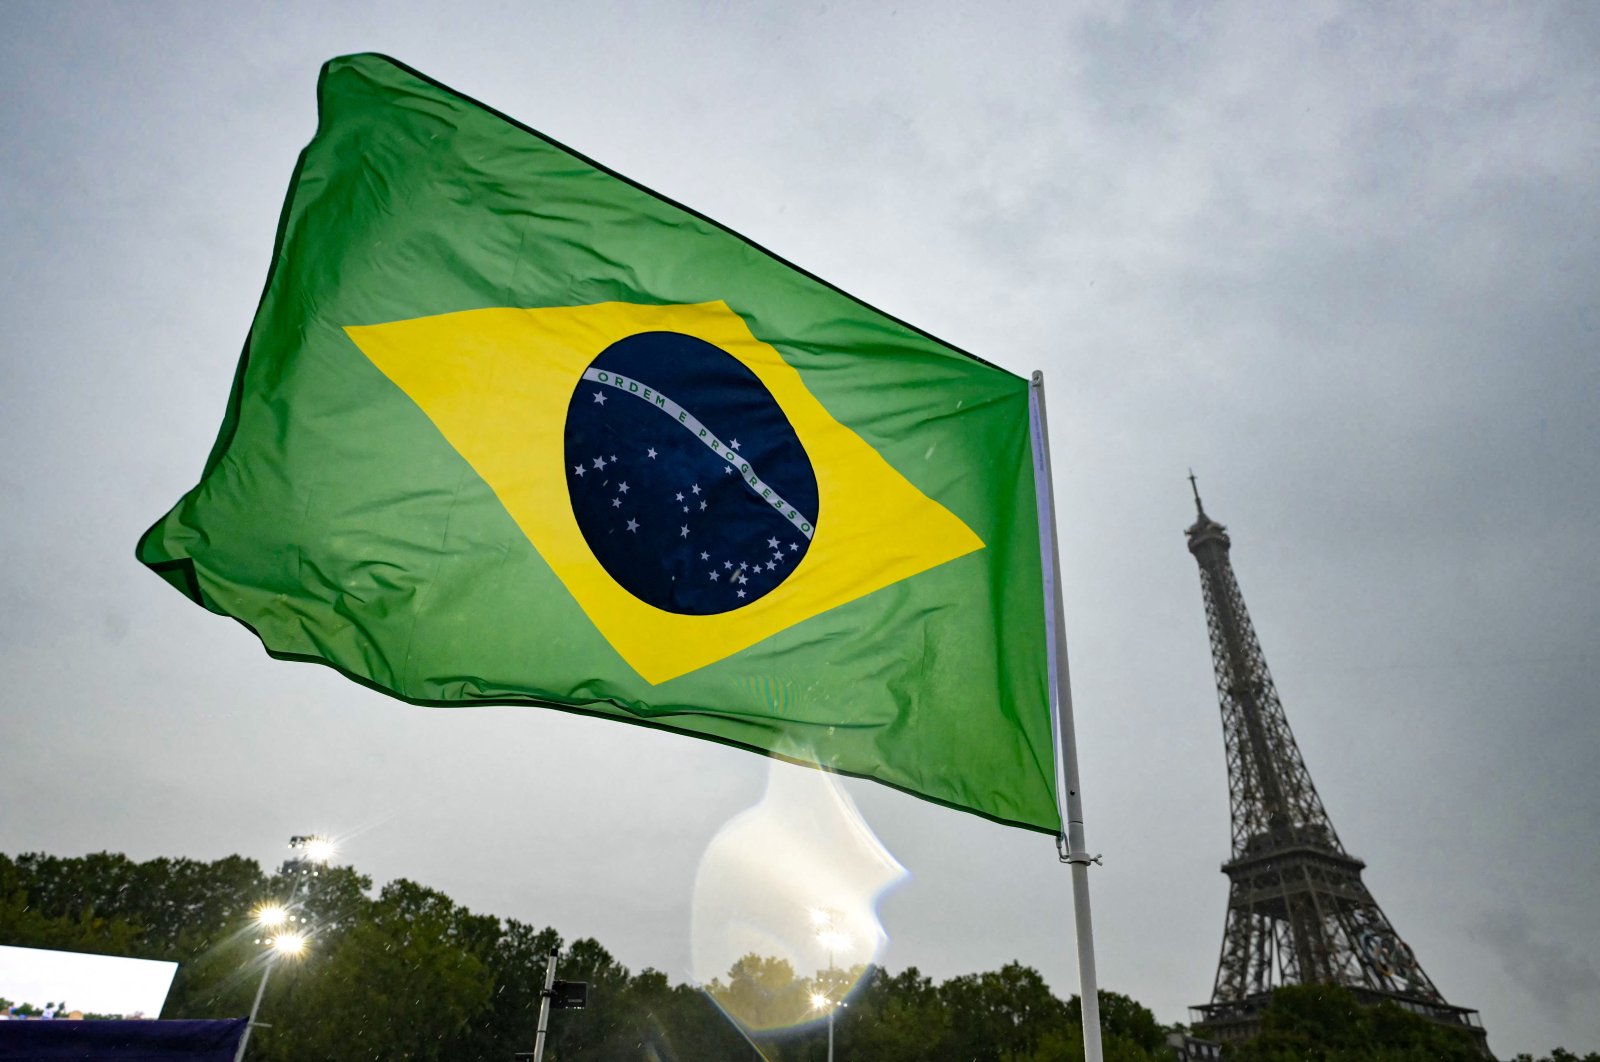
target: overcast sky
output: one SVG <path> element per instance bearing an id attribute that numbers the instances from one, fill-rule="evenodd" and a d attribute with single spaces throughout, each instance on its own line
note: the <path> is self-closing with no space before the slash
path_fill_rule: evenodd
<path id="1" fill-rule="evenodd" d="M 1181 534 L 1193 513 L 1184 474 L 1194 466 L 1210 512 L 1233 533 L 1235 568 L 1312 776 L 1375 896 L 1450 1002 L 1480 1008 L 1495 1051 L 1600 1050 L 1600 694 L 1600 5 L 1258 5 L 1194 12 L 1190 5 L 706 4 L 199 5 L 6 3 L 0 14 L 0 850 L 279 859 L 291 832 L 347 834 L 346 857 L 379 881 L 411 876 L 477 909 L 598 937 L 626 963 L 688 977 L 693 882 L 713 835 L 763 794 L 769 761 L 705 742 L 533 709 L 420 710 L 386 699 L 321 668 L 271 661 L 248 632 L 191 604 L 132 560 L 136 537 L 198 477 L 268 265 L 278 211 L 296 154 L 313 132 L 318 64 L 346 51 L 384 51 L 759 241 L 865 300 L 1018 373 L 1047 372 L 1088 831 L 1102 981 L 1177 1021 L 1209 996 L 1224 917 L 1229 832 L 1224 761 L 1197 575 Z M 846 786 L 909 880 L 883 902 L 888 964 L 944 977 L 1018 961 L 1037 967 L 1063 997 L 1076 990 L 1069 884 L 1049 841 L 861 782 Z"/>

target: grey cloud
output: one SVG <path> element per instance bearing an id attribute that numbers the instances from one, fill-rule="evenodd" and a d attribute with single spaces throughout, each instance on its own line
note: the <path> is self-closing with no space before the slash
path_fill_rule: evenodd
<path id="1" fill-rule="evenodd" d="M 1576 952 L 1567 944 L 1539 934 L 1533 919 L 1522 909 L 1504 908 L 1485 916 L 1474 929 L 1474 935 L 1492 951 L 1535 1004 L 1553 1017 L 1564 1018 L 1570 1015 L 1574 1007 L 1590 1003 L 1600 996 L 1600 968 L 1590 956 Z"/>
<path id="2" fill-rule="evenodd" d="M 0 341 L 0 732 L 0 850 L 122 848 L 134 854 L 278 856 L 282 834 L 376 822 L 350 853 L 374 877 L 416 877 L 482 909 L 600 936 L 631 964 L 686 969 L 688 888 L 705 841 L 758 794 L 766 765 L 732 751 L 552 713 L 408 709 L 314 669 L 268 661 L 248 634 L 185 603 L 130 560 L 136 536 L 194 480 L 217 426 L 295 155 L 313 129 L 316 67 L 336 52 L 382 49 L 715 217 L 870 301 L 1014 370 L 1048 373 L 1087 805 L 1103 978 L 1176 1021 L 1209 990 L 1225 896 L 1226 788 L 1199 593 L 1180 530 L 1191 517 L 1183 470 L 1193 464 L 1214 514 L 1232 527 L 1241 582 L 1314 777 L 1379 899 L 1453 1003 L 1480 1006 L 1497 1050 L 1600 1049 L 1592 955 L 1600 952 L 1596 853 L 1600 596 L 1600 342 L 1600 10 L 1594 4 L 1381 8 L 1352 4 L 1154 6 L 1086 5 L 589 5 L 561 8 L 290 5 L 260 13 L 161 3 L 115 7 L 9 4 L 0 41 L 0 227 L 5 232 Z M 1067 892 L 1048 842 L 852 783 L 869 822 L 915 877 L 885 903 L 890 962 L 946 976 L 1018 959 L 1039 967 L 1061 993 L 1075 990 Z M 534 808 L 589 793 L 583 821 L 546 822 Z M 1540 1012 L 1515 1000 L 1522 991 L 1566 1005 Z M 1514 890 L 1522 911 L 1482 919 Z M 91 781 L 68 785 L 73 763 L 94 765 Z"/>

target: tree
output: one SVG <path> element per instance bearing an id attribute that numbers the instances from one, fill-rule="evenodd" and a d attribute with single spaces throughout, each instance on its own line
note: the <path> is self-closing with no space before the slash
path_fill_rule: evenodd
<path id="1" fill-rule="evenodd" d="M 727 983 L 715 978 L 707 987 L 708 994 L 728 1016 L 751 1032 L 790 1028 L 815 1017 L 807 984 L 797 977 L 792 965 L 785 959 L 751 953 L 737 960 L 730 969 Z"/>
<path id="2" fill-rule="evenodd" d="M 869 969 L 837 1024 L 836 1033 L 843 1058 L 870 1058 L 879 1062 L 918 1062 L 926 1058 L 949 1057 L 941 1053 L 952 1034 L 952 1014 L 943 1004 L 934 983 L 913 966 L 894 976 L 877 967 Z"/>
<path id="3" fill-rule="evenodd" d="M 1348 988 L 1326 985 L 1296 985 L 1276 989 L 1262 1017 L 1261 1031 L 1255 1038 L 1228 1050 L 1228 1062 L 1483 1062 L 1478 1046 L 1470 1035 L 1438 1025 L 1387 1003 L 1365 1007 Z"/>
<path id="4" fill-rule="evenodd" d="M 106 917 L 80 907 L 75 913 L 67 913 L 64 904 L 45 905 L 35 883 L 32 864 L 27 856 L 15 861 L 0 854 L 0 942 L 17 946 L 128 956 L 137 954 L 141 949 L 142 928 L 122 917 Z"/>
<path id="5" fill-rule="evenodd" d="M 259 899 L 267 881 L 256 863 L 234 855 L 209 863 L 185 859 L 159 858 L 140 864 L 123 855 L 101 852 L 71 859 L 32 853 L 18 857 L 15 867 L 26 880 L 30 902 L 48 917 L 136 924 L 142 928 L 139 957 L 164 958 L 206 947 L 238 921 Z"/>
<path id="6" fill-rule="evenodd" d="M 263 1062 L 321 1062 L 399 1058 L 456 1062 L 502 1062 L 532 1047 L 546 963 L 563 942 L 556 930 L 474 914 L 438 891 L 401 879 L 370 896 L 371 880 L 347 867 L 320 868 L 313 877 L 265 876 L 254 862 L 234 856 L 210 863 L 166 858 L 139 863 L 109 852 L 82 857 L 0 856 L 0 943 L 171 959 L 181 964 L 165 1013 L 169 1017 L 234 1017 L 247 1013 L 263 968 L 273 963 L 262 1015 L 272 1026 L 251 1039 L 251 1053 Z M 878 968 L 832 971 L 805 978 L 783 959 L 747 954 L 703 992 L 648 968 L 633 975 L 595 939 L 579 939 L 559 953 L 560 975 L 591 985 L 587 1010 L 554 1014 L 546 1062 L 749 1060 L 817 1062 L 826 1054 L 826 1024 L 811 999 L 814 992 L 835 998 L 841 983 L 858 985 L 834 1020 L 843 1057 L 895 1062 L 953 1059 L 977 1062 L 1081 1062 L 1082 1051 L 1079 1001 L 1057 999 L 1036 971 L 1016 963 L 936 984 L 913 967 L 895 975 Z M 1298 1059 L 1450 1062 L 1457 1054 L 1416 1054 L 1451 1034 L 1407 1015 L 1353 1008 L 1334 997 L 1289 998 L 1277 1003 L 1251 1062 Z M 1107 1062 L 1149 1062 L 1163 1056 L 1162 1031 L 1148 1010 L 1126 996 L 1102 991 L 1100 1003 Z M 252 917 L 258 902 L 292 899 L 314 925 L 312 947 L 300 960 L 268 960 Z M 1364 1035 L 1399 1045 L 1397 1054 L 1351 1053 Z M 1600 1062 L 1558 1050 L 1547 1062 Z"/>
<path id="7" fill-rule="evenodd" d="M 546 963 L 550 952 L 561 948 L 562 938 L 553 928 L 538 929 L 526 923 L 508 919 L 503 922 L 496 940 L 484 958 L 492 986 L 489 1005 L 474 1017 L 462 1059 L 504 1062 L 517 1052 L 531 1050 L 534 1041 Z"/>
<path id="8" fill-rule="evenodd" d="M 1130 997 L 1117 992 L 1100 989 L 1097 994 L 1103 1041 L 1119 1040 L 1150 1055 L 1158 1055 L 1166 1051 L 1165 1031 L 1151 1011 Z M 1082 1026 L 1082 1000 L 1075 994 L 1067 1003 L 1068 1018 L 1073 1024 Z"/>
<path id="9" fill-rule="evenodd" d="M 271 1059 L 341 1062 L 350 1058 L 438 1060 L 454 1057 L 471 1043 L 469 1028 L 474 1018 L 489 1006 L 492 984 L 485 958 L 499 936 L 498 920 L 470 913 L 440 892 L 400 879 L 386 885 L 363 918 L 349 928 L 313 978 L 289 977 L 280 992 L 299 997 L 283 1008 L 294 1020 L 279 1019 L 262 1042 Z"/>
<path id="10" fill-rule="evenodd" d="M 938 999 L 952 1014 L 947 1056 L 977 1062 L 1007 1062 L 1011 1059 L 1024 1059 L 1036 1052 L 1047 1032 L 1060 1032 L 1069 1025 L 1065 1003 L 1053 995 L 1037 971 L 1013 962 L 994 972 L 959 976 L 944 983 L 938 990 Z"/>
<path id="11" fill-rule="evenodd" d="M 626 1042 L 632 1040 L 637 1023 L 629 1013 L 628 989 L 631 976 L 596 939 L 584 938 L 572 943 L 558 961 L 558 976 L 565 980 L 588 982 L 587 1009 L 570 1014 L 552 1012 L 547 1055 L 554 1062 L 575 1062 L 582 1059 L 619 1057 L 603 1049 L 609 1037 L 620 1034 Z"/>

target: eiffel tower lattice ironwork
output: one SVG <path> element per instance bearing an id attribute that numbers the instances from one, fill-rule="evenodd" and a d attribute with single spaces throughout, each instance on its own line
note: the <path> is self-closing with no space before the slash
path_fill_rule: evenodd
<path id="1" fill-rule="evenodd" d="M 1476 1011 L 1447 1003 L 1361 880 L 1364 862 L 1346 852 L 1319 797 L 1292 733 L 1231 566 L 1231 542 L 1224 527 L 1206 515 L 1191 473 L 1198 518 L 1187 530 L 1188 548 L 1198 562 L 1223 726 L 1232 822 L 1232 852 L 1222 869 L 1230 880 L 1230 898 L 1211 1003 L 1196 1007 L 1196 1029 L 1225 1042 L 1253 1036 L 1273 988 L 1291 984 L 1336 984 L 1350 989 L 1366 1003 L 1388 1001 L 1441 1024 L 1460 1028 L 1475 1036 L 1487 1055 L 1485 1036 Z"/>

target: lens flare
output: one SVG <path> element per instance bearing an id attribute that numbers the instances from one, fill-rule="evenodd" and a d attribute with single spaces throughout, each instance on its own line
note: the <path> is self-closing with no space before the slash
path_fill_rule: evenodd
<path id="1" fill-rule="evenodd" d="M 336 845 L 328 838 L 317 836 L 309 839 L 305 844 L 304 848 L 306 858 L 311 861 L 326 864 L 330 862 L 336 854 Z"/>
<path id="2" fill-rule="evenodd" d="M 695 886 L 691 942 L 692 976 L 730 1018 L 751 1034 L 769 1033 L 822 1020 L 843 1002 L 888 942 L 876 910 L 880 898 L 909 875 L 871 830 L 835 775 L 771 759 L 767 789 L 760 802 L 731 819 L 713 839 L 702 859 Z"/>
<path id="3" fill-rule="evenodd" d="M 850 951 L 851 939 L 848 935 L 832 930 L 828 930 L 817 935 L 818 943 L 832 953 L 843 953 Z"/>
<path id="4" fill-rule="evenodd" d="M 284 924 L 288 919 L 288 911 L 280 904 L 263 904 L 255 910 L 255 920 L 258 925 L 265 927 L 274 927 Z"/>
<path id="5" fill-rule="evenodd" d="M 305 951 L 307 943 L 305 934 L 297 932 L 290 932 L 277 935 L 271 941 L 271 949 L 280 956 L 298 956 Z"/>

